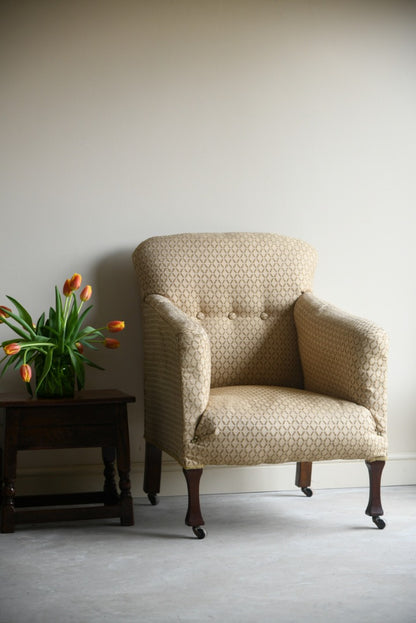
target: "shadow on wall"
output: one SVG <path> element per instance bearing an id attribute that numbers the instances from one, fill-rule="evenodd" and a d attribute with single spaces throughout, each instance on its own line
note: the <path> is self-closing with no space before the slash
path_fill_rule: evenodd
<path id="1" fill-rule="evenodd" d="M 109 377 L 119 389 L 133 393 L 137 396 L 142 390 L 142 355 L 143 351 L 142 342 L 140 299 L 138 285 L 131 259 L 132 249 L 128 248 L 112 252 L 98 260 L 95 269 L 94 307 L 91 314 L 95 322 L 103 326 L 110 320 L 125 320 L 125 330 L 118 334 L 111 335 L 105 332 L 105 334 L 118 339 L 121 347 L 114 351 L 100 350 L 100 364 L 105 367 Z"/>
<path id="2" fill-rule="evenodd" d="M 129 406 L 129 413 L 135 416 L 130 418 L 132 430 L 131 437 L 143 438 L 143 354 L 140 301 L 138 285 L 131 258 L 134 249 L 127 248 L 118 250 L 99 258 L 89 277 L 93 287 L 92 310 L 88 321 L 95 326 L 105 326 L 109 320 L 125 320 L 125 330 L 117 335 L 105 334 L 120 340 L 120 347 L 114 351 L 103 348 L 89 354 L 92 360 L 103 367 L 104 371 L 88 367 L 86 371 L 87 379 L 86 388 L 116 388 L 136 396 L 136 403 Z"/>

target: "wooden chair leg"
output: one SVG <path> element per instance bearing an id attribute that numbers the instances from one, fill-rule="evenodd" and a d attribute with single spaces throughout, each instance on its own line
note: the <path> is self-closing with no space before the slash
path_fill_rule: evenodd
<path id="1" fill-rule="evenodd" d="M 157 494 L 160 492 L 161 472 L 162 453 L 160 449 L 148 442 L 146 442 L 145 455 L 145 461 L 144 482 L 143 486 L 144 492 L 148 494 L 148 498 L 152 505 L 156 505 L 158 502 Z"/>
<path id="2" fill-rule="evenodd" d="M 200 509 L 199 484 L 203 469 L 183 469 L 187 485 L 188 493 L 188 507 L 185 521 L 186 525 L 191 526 L 195 535 L 196 535 L 198 539 L 203 539 L 206 535 L 206 531 L 201 526 L 205 524 Z"/>
<path id="3" fill-rule="evenodd" d="M 371 516 L 373 521 L 379 529 L 383 529 L 386 525 L 380 516 L 384 514 L 381 502 L 381 476 L 385 465 L 385 461 L 365 461 L 369 472 L 369 501 L 365 513 L 370 516 Z"/>
<path id="4" fill-rule="evenodd" d="M 302 492 L 308 497 L 312 497 L 313 493 L 312 489 L 310 488 L 311 480 L 312 466 L 312 462 L 297 462 L 296 470 L 296 474 L 295 485 L 301 488 Z"/>

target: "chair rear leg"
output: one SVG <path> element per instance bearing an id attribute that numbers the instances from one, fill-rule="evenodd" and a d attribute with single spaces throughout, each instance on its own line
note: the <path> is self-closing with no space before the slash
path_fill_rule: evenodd
<path id="1" fill-rule="evenodd" d="M 297 462 L 296 470 L 296 474 L 295 485 L 301 488 L 302 492 L 308 497 L 312 497 L 313 493 L 312 489 L 310 488 L 311 480 L 312 466 L 312 462 Z"/>
<path id="2" fill-rule="evenodd" d="M 157 495 L 160 491 L 161 473 L 162 452 L 157 447 L 146 441 L 145 456 L 145 465 L 143 489 L 152 505 L 158 504 L 158 500 Z"/>
<path id="3" fill-rule="evenodd" d="M 206 530 L 202 527 L 205 523 L 201 514 L 199 492 L 199 483 L 203 471 L 200 467 L 199 469 L 183 469 L 187 485 L 188 495 L 188 507 L 185 521 L 186 525 L 191 526 L 195 535 L 199 539 L 205 538 L 206 534 Z"/>
<path id="4" fill-rule="evenodd" d="M 375 524 L 379 529 L 383 529 L 386 524 L 381 517 L 384 513 L 381 502 L 381 476 L 386 462 L 381 460 L 380 461 L 366 462 L 369 473 L 369 501 L 365 513 L 370 516 Z"/>

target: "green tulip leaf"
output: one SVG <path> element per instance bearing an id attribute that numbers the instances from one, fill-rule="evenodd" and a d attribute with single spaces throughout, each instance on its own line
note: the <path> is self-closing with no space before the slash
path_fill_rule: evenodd
<path id="1" fill-rule="evenodd" d="M 28 325 L 32 327 L 33 323 L 32 319 L 30 315 L 27 311 L 17 300 L 10 296 L 6 296 L 15 306 L 19 313 L 20 318 Z"/>
<path id="2" fill-rule="evenodd" d="M 49 349 L 46 355 L 43 370 L 42 369 L 41 377 L 37 383 L 37 390 L 40 387 L 47 375 L 51 367 L 53 359 L 54 348 L 50 348 L 52 349 Z"/>
<path id="3" fill-rule="evenodd" d="M 81 334 L 80 331 L 81 327 L 85 318 L 93 306 L 90 306 L 81 313 L 79 317 L 76 315 L 68 332 L 66 337 L 68 342 L 73 342 L 80 341 L 80 338 L 83 334 L 86 329 L 92 329 L 92 331 L 97 331 L 91 327 L 86 327 Z"/>

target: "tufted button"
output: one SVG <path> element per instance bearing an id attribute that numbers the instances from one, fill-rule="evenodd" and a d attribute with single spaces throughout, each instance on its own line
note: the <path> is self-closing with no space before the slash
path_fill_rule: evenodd
<path id="1" fill-rule="evenodd" d="M 198 313 L 197 311 L 196 318 L 199 320 L 203 320 L 205 318 L 205 314 L 201 311 L 199 311 Z"/>
<path id="2" fill-rule="evenodd" d="M 228 318 L 231 320 L 235 319 L 237 317 L 236 314 L 237 313 L 231 312 L 228 314 Z"/>
<path id="3" fill-rule="evenodd" d="M 269 316 L 267 312 L 263 312 L 260 314 L 260 318 L 263 320 L 269 319 L 268 318 Z"/>

